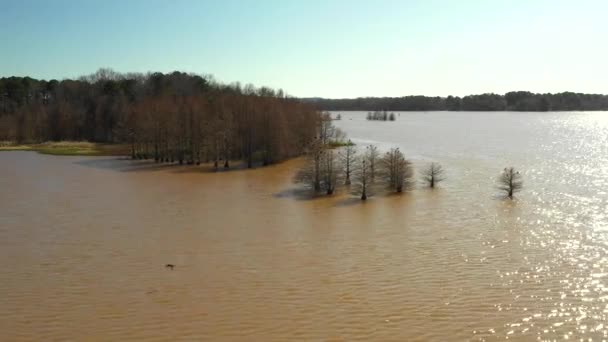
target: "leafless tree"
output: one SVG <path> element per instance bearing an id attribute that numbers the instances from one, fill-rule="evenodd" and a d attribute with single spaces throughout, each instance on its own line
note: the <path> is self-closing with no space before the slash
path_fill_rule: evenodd
<path id="1" fill-rule="evenodd" d="M 350 139 L 348 141 L 347 146 L 343 148 L 340 154 L 342 164 L 344 168 L 345 185 L 351 185 L 351 175 L 353 167 L 356 157 L 356 148 Z"/>
<path id="2" fill-rule="evenodd" d="M 315 139 L 310 145 L 306 153 L 306 160 L 304 165 L 297 173 L 294 180 L 296 183 L 300 183 L 311 188 L 315 192 L 320 192 L 322 188 L 321 186 L 322 182 L 323 155 L 325 150 L 325 148 L 320 139 Z"/>
<path id="3" fill-rule="evenodd" d="M 519 192 L 523 187 L 523 182 L 521 174 L 512 167 L 508 167 L 510 168 L 505 168 L 497 180 L 498 184 L 498 189 L 506 193 L 509 198 L 513 198 L 515 192 Z"/>
<path id="4" fill-rule="evenodd" d="M 393 148 L 385 154 L 382 160 L 383 170 L 388 188 L 399 193 L 412 188 L 414 183 L 413 178 L 413 169 L 410 162 L 406 160 L 402 152 L 397 148 Z"/>
<path id="5" fill-rule="evenodd" d="M 438 163 L 432 162 L 422 171 L 422 179 L 430 188 L 434 188 L 436 184 L 444 180 L 445 179 L 443 167 Z"/>
<path id="6" fill-rule="evenodd" d="M 335 191 L 338 180 L 338 174 L 339 172 L 335 156 L 334 151 L 330 149 L 325 149 L 322 154 L 321 171 L 322 186 L 327 195 L 332 195 Z"/>
<path id="7" fill-rule="evenodd" d="M 369 145 L 366 147 L 365 158 L 369 163 L 370 179 L 373 183 L 374 182 L 376 174 L 376 168 L 378 159 L 379 161 L 380 154 L 376 145 Z"/>
<path id="8" fill-rule="evenodd" d="M 331 115 L 327 112 L 322 113 L 320 118 L 318 132 L 318 136 L 322 144 L 326 145 L 330 143 L 335 134 L 336 129 L 331 120 Z"/>
<path id="9" fill-rule="evenodd" d="M 294 181 L 303 184 L 311 189 L 316 193 L 323 191 L 328 195 L 333 195 L 340 180 L 340 172 L 339 163 L 336 157 L 335 151 L 322 144 L 320 140 L 316 140 L 311 145 L 308 150 L 305 163 L 296 175 Z"/>
<path id="10" fill-rule="evenodd" d="M 358 164 L 355 170 L 354 175 L 355 183 L 351 190 L 354 195 L 360 196 L 361 200 L 367 200 L 372 194 L 372 186 L 370 174 L 369 163 L 364 157 Z"/>

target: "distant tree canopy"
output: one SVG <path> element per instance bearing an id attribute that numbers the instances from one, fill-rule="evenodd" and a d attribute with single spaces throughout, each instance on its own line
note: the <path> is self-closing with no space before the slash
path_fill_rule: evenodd
<path id="1" fill-rule="evenodd" d="M 301 99 L 305 102 L 313 103 L 321 110 L 393 111 L 553 111 L 584 110 L 588 111 L 601 110 L 608 110 L 608 95 L 590 94 L 567 92 L 552 94 L 537 94 L 525 91 L 515 91 L 500 95 L 490 93 L 460 97 L 449 96 L 445 97 L 412 96 L 398 97 L 373 97 L 349 99 L 331 99 L 315 98 Z"/>
<path id="2" fill-rule="evenodd" d="M 239 83 L 227 85 L 216 82 L 209 76 L 174 72 L 169 74 L 155 73 L 142 74 L 136 73 L 121 74 L 109 69 L 101 69 L 95 73 L 75 80 L 37 80 L 27 77 L 0 78 L 0 139 L 21 142 L 32 142 L 68 140 L 84 140 L 96 142 L 118 142 L 131 144 L 133 157 L 153 158 L 158 161 L 198 162 L 237 159 L 246 160 L 250 166 L 255 160 L 266 164 L 297 155 L 317 136 L 322 120 L 320 113 L 311 105 L 286 96 L 283 91 L 249 85 L 242 87 Z"/>

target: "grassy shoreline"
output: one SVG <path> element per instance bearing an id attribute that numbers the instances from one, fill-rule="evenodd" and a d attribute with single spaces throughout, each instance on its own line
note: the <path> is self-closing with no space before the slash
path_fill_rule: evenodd
<path id="1" fill-rule="evenodd" d="M 5 151 L 33 151 L 43 154 L 63 156 L 129 156 L 131 152 L 129 144 L 118 144 L 98 143 L 83 141 L 64 141 L 36 143 L 18 143 L 10 141 L 0 141 L 0 152 Z M 332 141 L 328 144 L 331 149 L 355 145 L 355 143 L 342 141 Z"/>
<path id="2" fill-rule="evenodd" d="M 72 156 L 106 156 L 129 155 L 129 146 L 122 144 L 108 144 L 88 142 L 60 141 L 62 142 L 49 142 L 30 144 L 18 144 L 14 142 L 0 142 L 0 151 L 34 151 L 42 154 Z"/>

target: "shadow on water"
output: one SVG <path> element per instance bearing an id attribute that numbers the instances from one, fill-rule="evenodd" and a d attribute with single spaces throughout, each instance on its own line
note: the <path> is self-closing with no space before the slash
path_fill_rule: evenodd
<path id="1" fill-rule="evenodd" d="M 305 188 L 300 187 L 298 188 L 289 188 L 273 194 L 273 197 L 283 199 L 293 199 L 301 201 L 311 201 L 323 199 L 327 199 L 328 196 L 324 194 L 315 194 L 312 190 Z"/>
<path id="2" fill-rule="evenodd" d="M 143 161 L 136 161 L 123 157 L 113 157 L 111 158 L 97 158 L 80 160 L 74 162 L 75 164 L 92 168 L 117 171 L 118 172 L 134 172 L 157 171 L 165 170 L 175 166 L 172 164 L 159 164 Z"/>
<path id="3" fill-rule="evenodd" d="M 170 165 L 175 167 L 175 173 L 201 173 L 199 172 L 208 173 L 220 174 L 225 173 L 231 173 L 239 171 L 242 172 L 250 171 L 265 168 L 270 168 L 274 166 L 279 165 L 279 163 L 266 166 L 263 166 L 260 162 L 259 164 L 255 163 L 252 167 L 248 167 L 246 162 L 231 162 L 228 168 L 224 167 L 223 162 L 221 162 L 218 168 L 215 168 L 212 163 L 206 163 L 199 165 L 185 164 L 181 165 L 177 163 L 171 164 Z"/>
<path id="4" fill-rule="evenodd" d="M 300 201 L 312 201 L 323 200 L 330 201 L 334 207 L 350 207 L 358 205 L 364 205 L 368 202 L 383 198 L 388 199 L 403 199 L 406 203 L 412 201 L 412 198 L 410 192 L 399 193 L 391 192 L 374 192 L 373 194 L 369 194 L 367 200 L 361 200 L 360 195 L 352 193 L 344 190 L 338 191 L 332 195 L 327 195 L 323 192 L 316 194 L 310 189 L 305 187 L 296 187 L 294 188 L 289 188 L 273 194 L 273 197 L 283 199 L 292 199 Z"/>
<path id="5" fill-rule="evenodd" d="M 517 197 L 511 198 L 505 195 L 497 195 L 492 198 L 496 201 L 496 208 L 497 212 L 509 216 L 518 216 L 521 214 L 522 206 L 524 202 Z"/>
<path id="6" fill-rule="evenodd" d="M 495 201 L 498 201 L 498 203 L 502 203 L 503 206 L 508 207 L 512 207 L 518 205 L 516 204 L 522 201 L 517 195 L 518 194 L 514 194 L 513 198 L 509 198 L 507 194 L 503 193 L 494 193 L 491 198 Z"/>
<path id="7" fill-rule="evenodd" d="M 255 164 L 253 168 L 248 168 L 246 163 L 233 162 L 228 169 L 222 165 L 216 170 L 212 164 L 203 164 L 199 165 L 172 163 L 158 163 L 147 160 L 133 160 L 128 157 L 119 157 L 103 158 L 95 157 L 97 158 L 75 161 L 74 163 L 82 166 L 107 170 L 113 170 L 119 172 L 139 172 L 170 171 L 176 173 L 216 173 L 214 174 L 230 173 L 238 171 L 249 171 L 258 169 L 263 167 Z"/>
<path id="8" fill-rule="evenodd" d="M 360 197 L 351 196 L 340 200 L 336 202 L 335 207 L 348 207 L 358 205 L 362 205 L 374 199 L 369 198 L 368 199 L 364 201 L 360 199 Z"/>
<path id="9" fill-rule="evenodd" d="M 303 188 L 290 188 L 273 194 L 273 197 L 281 199 L 291 199 L 299 201 L 328 201 L 329 205 L 335 207 L 351 207 L 359 205 L 364 205 L 370 201 L 374 201 L 374 197 L 383 197 L 381 196 L 371 196 L 365 201 L 361 200 L 359 196 L 352 195 L 348 193 L 337 193 L 333 195 L 327 195 L 323 193 L 315 194 L 309 189 Z"/>
<path id="10" fill-rule="evenodd" d="M 355 196 L 346 191 L 337 191 L 332 195 L 327 195 L 323 192 L 315 194 L 311 189 L 304 187 L 292 187 L 273 194 L 273 197 L 283 199 L 292 199 L 300 201 L 327 201 L 335 207 L 346 207 L 365 203 L 367 201 L 362 201 L 359 196 Z M 371 196 L 368 200 L 372 200 Z"/>

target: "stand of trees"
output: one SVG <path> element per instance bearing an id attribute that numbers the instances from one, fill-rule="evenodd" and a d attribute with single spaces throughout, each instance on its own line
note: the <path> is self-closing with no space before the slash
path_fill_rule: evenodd
<path id="1" fill-rule="evenodd" d="M 388 114 L 386 110 L 384 111 L 380 111 L 368 112 L 367 115 L 366 119 L 368 120 L 375 121 L 395 121 L 395 114 L 393 113 Z"/>
<path id="2" fill-rule="evenodd" d="M 158 162 L 200 163 L 210 161 L 217 167 L 230 167 L 230 160 L 245 160 L 250 168 L 256 161 L 265 165 L 301 154 L 316 136 L 320 126 L 327 125 L 321 114 L 311 105 L 286 96 L 283 91 L 237 84 L 226 85 L 214 81 L 211 77 L 177 72 L 169 73 L 121 74 L 108 69 L 101 69 L 94 74 L 74 80 L 51 81 L 37 80 L 27 77 L 0 78 L 0 139 L 22 143 L 69 140 L 130 144 L 132 158 L 153 159 Z"/>
<path id="3" fill-rule="evenodd" d="M 302 99 L 303 101 L 314 104 L 321 110 L 392 111 L 580 111 L 608 110 L 608 95 L 575 93 L 571 92 L 565 92 L 553 94 L 547 93 L 541 94 L 524 91 L 515 91 L 501 95 L 490 93 L 460 97 L 455 96 L 441 97 L 414 96 L 396 97 L 373 97 L 349 99 L 334 99 L 312 98 Z"/>
<path id="4" fill-rule="evenodd" d="M 304 165 L 295 176 L 295 182 L 306 185 L 315 195 L 323 193 L 327 195 L 333 195 L 338 187 L 343 186 L 353 195 L 358 196 L 362 200 L 366 200 L 381 188 L 394 193 L 402 193 L 413 189 L 415 184 L 414 171 L 412 164 L 398 148 L 392 148 L 380 158 L 377 146 L 369 145 L 360 154 L 351 143 L 345 146 L 338 154 L 341 158 L 337 158 L 332 145 L 323 143 L 321 138 L 317 138 L 310 144 L 306 154 L 306 161 Z M 513 199 L 515 194 L 523 189 L 522 175 L 512 167 L 504 169 L 497 179 L 497 189 L 505 194 L 506 198 Z M 441 182 L 445 180 L 445 172 L 442 166 L 436 162 L 432 162 L 422 169 L 421 176 L 422 181 L 428 188 L 434 188 Z"/>
<path id="5" fill-rule="evenodd" d="M 359 156 L 353 144 L 348 144 L 339 153 L 340 158 L 336 158 L 333 149 L 330 144 L 323 144 L 323 139 L 319 138 L 308 147 L 307 159 L 302 169 L 296 174 L 295 181 L 308 187 L 316 194 L 323 193 L 330 195 L 334 193 L 337 187 L 342 185 L 348 187 L 349 191 L 364 200 L 375 193 L 376 188 L 383 185 L 390 191 L 400 193 L 412 189 L 414 182 L 414 172 L 412 166 L 399 149 L 391 149 L 380 159 L 377 147 L 372 145 L 368 146 L 363 154 Z M 377 171 L 382 177 L 376 178 Z M 380 170 L 375 169 L 379 163 Z"/>

